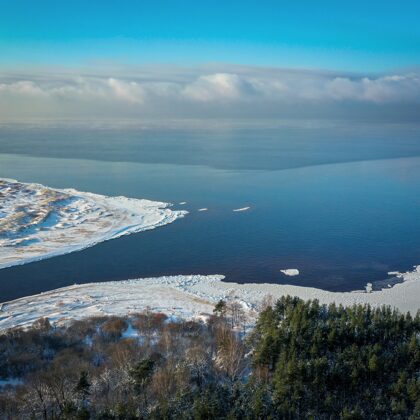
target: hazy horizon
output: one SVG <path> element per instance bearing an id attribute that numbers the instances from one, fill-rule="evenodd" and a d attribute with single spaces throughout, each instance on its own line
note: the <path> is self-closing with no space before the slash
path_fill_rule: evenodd
<path id="1" fill-rule="evenodd" d="M 258 3 L 246 1 L 197 3 L 187 0 L 176 4 L 170 1 L 148 3 L 126 0 L 117 5 L 110 3 L 73 1 L 65 7 L 49 0 L 36 5 L 26 0 L 3 3 L 0 19 L 0 119 L 99 119 L 104 118 L 151 119 L 185 118 L 189 119 L 226 118 L 280 119 L 295 118 L 358 119 L 401 122 L 418 120 L 420 112 L 420 29 L 417 21 L 420 11 L 419 3 L 405 1 L 401 7 L 377 1 L 364 2 L 358 0 L 347 6 L 330 1 L 319 3 L 264 0 Z"/>

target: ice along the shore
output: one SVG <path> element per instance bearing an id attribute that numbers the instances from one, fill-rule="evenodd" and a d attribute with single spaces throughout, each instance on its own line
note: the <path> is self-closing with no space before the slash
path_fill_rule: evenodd
<path id="1" fill-rule="evenodd" d="M 151 229 L 171 223 L 188 213 L 183 210 L 172 210 L 169 203 L 123 197 L 111 197 L 69 189 L 54 189 L 38 184 L 29 184 L 7 179 L 0 179 L 0 268 L 8 267 L 68 253 L 86 248 L 101 242 L 122 236 Z"/>

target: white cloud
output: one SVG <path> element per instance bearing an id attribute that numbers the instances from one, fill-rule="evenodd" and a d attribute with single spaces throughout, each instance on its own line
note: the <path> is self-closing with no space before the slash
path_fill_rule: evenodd
<path id="1" fill-rule="evenodd" d="M 0 76 L 0 114 L 19 117 L 23 109 L 26 114 L 53 116 L 57 114 L 74 116 L 78 110 L 84 115 L 103 113 L 105 116 L 113 113 L 121 116 L 139 112 L 158 117 L 169 114 L 204 117 L 209 113 L 222 109 L 224 113 L 239 115 L 254 106 L 259 116 L 292 108 L 304 110 L 316 110 L 318 106 L 333 111 L 336 106 L 350 103 L 373 107 L 409 105 L 420 107 L 420 77 L 418 73 L 385 75 L 376 77 L 326 73 L 311 71 L 255 68 L 225 65 L 222 72 L 214 68 L 170 69 L 165 68 L 161 71 L 154 69 L 132 69 L 112 75 L 84 73 L 75 76 L 68 71 L 60 74 L 36 73 L 24 77 L 16 75 Z"/>
<path id="2" fill-rule="evenodd" d="M 107 81 L 108 85 L 113 93 L 117 99 L 124 101 L 130 102 L 136 104 L 143 104 L 144 90 L 141 85 L 135 82 L 128 82 L 112 78 L 109 78 Z"/>
<path id="3" fill-rule="evenodd" d="M 19 81 L 11 83 L 0 83 L 0 94 L 20 95 L 24 96 L 26 95 L 30 97 L 33 96 L 39 96 L 37 95 L 43 96 L 48 94 L 43 90 L 35 83 L 31 81 L 25 80 L 21 80 L 23 81 Z"/>
<path id="4" fill-rule="evenodd" d="M 196 80 L 184 86 L 183 93 L 186 97 L 193 100 L 206 102 L 210 101 L 231 100 L 241 100 L 254 91 L 251 81 L 237 75 L 238 74 L 220 73 L 201 76 Z"/>

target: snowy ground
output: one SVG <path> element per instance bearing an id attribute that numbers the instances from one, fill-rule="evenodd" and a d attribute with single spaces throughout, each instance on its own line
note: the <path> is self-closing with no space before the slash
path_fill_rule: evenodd
<path id="1" fill-rule="evenodd" d="M 391 288 L 369 293 L 364 291 L 343 293 L 331 292 L 318 289 L 288 285 L 264 284 L 241 284 L 222 282 L 222 275 L 204 276 L 194 275 L 165 277 L 76 285 L 4 303 L 0 307 L 0 329 L 29 325 L 39 318 L 45 316 L 55 322 L 64 323 L 70 319 L 77 319 L 98 315 L 126 315 L 130 313 L 142 311 L 146 308 L 185 318 L 197 318 L 211 314 L 215 303 L 220 299 L 240 301 L 247 313 L 251 324 L 255 317 L 255 311 L 267 295 L 277 298 L 283 295 L 291 295 L 306 299 L 318 299 L 322 303 L 329 303 L 333 302 L 347 306 L 355 304 L 390 305 L 404 312 L 409 311 L 414 315 L 420 307 L 420 265 L 414 271 L 400 274 L 404 281 Z"/>
<path id="2" fill-rule="evenodd" d="M 53 189 L 37 184 L 26 184 L 12 180 L 0 179 L 0 268 L 2 268 L 63 254 L 88 247 L 100 242 L 131 233 L 147 230 L 170 223 L 188 212 L 171 210 L 168 203 L 122 197 L 110 197 L 68 189 L 64 190 Z"/>

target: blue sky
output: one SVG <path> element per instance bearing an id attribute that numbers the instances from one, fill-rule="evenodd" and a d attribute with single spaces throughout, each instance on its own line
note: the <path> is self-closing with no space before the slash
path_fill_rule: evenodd
<path id="1" fill-rule="evenodd" d="M 416 0 L 404 1 L 281 1 L 264 0 L 258 1 L 171 1 L 43 0 L 0 0 L 0 65 L 8 67 L 43 64 L 73 66 L 103 62 L 136 63 L 163 63 L 188 64 L 220 62 L 254 65 L 374 72 L 382 72 L 396 69 L 417 67 L 420 63 L 420 2 Z"/>
<path id="2" fill-rule="evenodd" d="M 345 1 L 215 0 L 205 2 L 186 0 L 171 1 L 43 0 L 0 0 L 0 118 L 77 118 L 81 117 L 154 118 L 260 117 L 265 118 L 370 118 L 386 120 L 418 120 L 420 110 L 420 0 Z"/>

